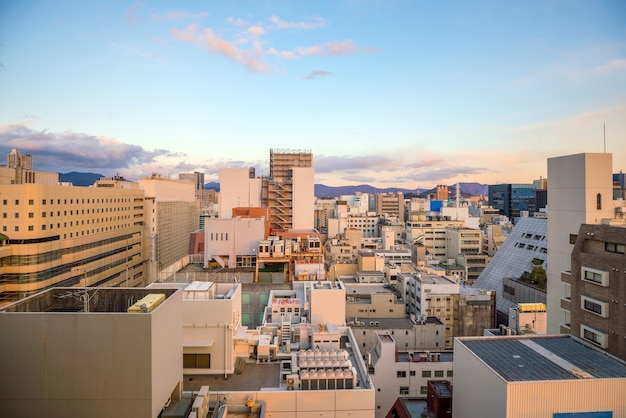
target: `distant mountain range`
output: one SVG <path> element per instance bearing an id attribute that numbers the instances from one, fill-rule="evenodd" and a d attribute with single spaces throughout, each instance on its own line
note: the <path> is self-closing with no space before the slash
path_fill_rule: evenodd
<path id="1" fill-rule="evenodd" d="M 75 186 L 90 186 L 94 184 L 98 180 L 104 177 L 102 174 L 92 173 L 72 172 L 67 173 L 59 173 L 59 181 L 71 183 Z"/>
<path id="2" fill-rule="evenodd" d="M 392 187 L 388 188 L 377 188 L 366 184 L 354 186 L 329 186 L 321 184 L 314 184 L 314 193 L 316 197 L 338 197 L 342 195 L 352 195 L 358 192 L 371 194 L 382 193 L 390 193 L 401 192 L 406 195 L 424 197 L 436 192 L 436 188 L 424 190 L 409 189 Z M 76 186 L 89 186 L 104 176 L 100 174 L 94 173 L 68 172 L 70 173 L 59 173 L 59 180 L 62 182 L 69 182 Z M 462 197 L 487 195 L 488 185 L 477 183 L 460 183 L 460 192 Z M 221 190 L 219 182 L 209 182 L 204 185 L 205 189 Z M 449 193 L 450 197 L 454 197 L 456 192 L 456 184 L 448 186 Z"/>

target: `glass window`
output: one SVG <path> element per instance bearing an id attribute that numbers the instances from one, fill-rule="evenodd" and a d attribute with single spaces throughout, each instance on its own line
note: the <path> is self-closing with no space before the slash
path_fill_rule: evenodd
<path id="1" fill-rule="evenodd" d="M 429 370 L 423 370 L 422 372 L 422 376 L 423 378 L 427 378 L 431 377 L 431 371 Z"/>
<path id="2" fill-rule="evenodd" d="M 442 370 L 436 370 L 434 374 L 435 377 L 443 377 L 444 375 L 444 371 Z"/>

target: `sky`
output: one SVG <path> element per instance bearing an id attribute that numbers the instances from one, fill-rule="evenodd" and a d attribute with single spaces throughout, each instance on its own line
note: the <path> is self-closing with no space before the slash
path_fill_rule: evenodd
<path id="1" fill-rule="evenodd" d="M 205 182 L 218 181 L 218 169 L 255 167 L 257 175 L 268 175 L 270 150 L 306 150 L 314 154 L 315 182 L 332 186 L 368 184 L 379 187 L 423 188 L 459 182 L 500 183 L 529 183 L 547 175 L 547 158 L 584 152 L 612 152 L 614 173 L 626 168 L 626 3 L 622 1 L 431 1 L 427 0 L 239 1 L 60 1 L 0 0 L 0 162 L 12 148 L 33 155 L 35 170 L 93 172 L 109 176 L 119 174 L 133 180 L 155 173 L 176 179 L 180 172 L 205 172 Z"/>

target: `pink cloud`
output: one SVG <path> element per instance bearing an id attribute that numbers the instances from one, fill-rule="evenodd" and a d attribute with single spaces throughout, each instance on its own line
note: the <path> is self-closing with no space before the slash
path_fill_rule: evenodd
<path id="1" fill-rule="evenodd" d="M 345 40 L 341 41 L 331 41 L 324 44 L 308 47 L 299 47 L 294 50 L 301 55 L 313 55 L 336 56 L 353 55 L 357 53 L 373 53 L 377 52 L 377 49 L 368 47 L 361 47 L 354 45 L 353 40 Z"/>
<path id="2" fill-rule="evenodd" d="M 266 52 L 271 55 L 275 55 L 288 59 L 294 59 L 296 58 L 296 54 L 292 51 L 279 51 L 274 48 L 271 48 Z"/>
<path id="3" fill-rule="evenodd" d="M 251 35 L 258 36 L 263 35 L 265 32 L 265 30 L 260 26 L 251 26 L 251 27 L 247 29 L 246 33 L 253 34 Z"/>
<path id="4" fill-rule="evenodd" d="M 203 47 L 209 53 L 215 55 L 219 55 L 230 59 L 235 62 L 252 71 L 259 73 L 265 73 L 269 72 L 269 66 L 261 61 L 262 51 L 259 45 L 255 43 L 252 50 L 244 50 L 240 49 L 234 44 L 216 36 L 212 30 L 207 28 L 198 33 L 197 24 L 193 24 L 182 30 L 172 29 L 170 33 L 173 39 L 184 42 L 195 43 Z"/>
<path id="5" fill-rule="evenodd" d="M 295 22 L 287 22 L 282 20 L 276 16 L 272 16 L 269 20 L 276 25 L 277 28 L 282 29 L 290 29 L 292 28 L 308 30 L 320 27 L 324 27 L 328 25 L 328 21 L 321 17 L 313 17 L 311 21 Z"/>

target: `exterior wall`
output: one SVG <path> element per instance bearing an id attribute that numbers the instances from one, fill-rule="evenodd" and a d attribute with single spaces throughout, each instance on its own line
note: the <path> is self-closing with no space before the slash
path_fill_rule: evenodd
<path id="1" fill-rule="evenodd" d="M 499 377 L 462 344 L 455 340 L 453 365 L 454 369 L 453 402 L 452 410 L 456 412 L 455 416 L 462 411 L 463 418 L 503 417 L 507 416 L 508 391 L 506 382 Z M 530 404 L 529 398 L 525 401 Z"/>
<path id="2" fill-rule="evenodd" d="M 208 263 L 215 256 L 228 258 L 228 267 L 232 268 L 236 267 L 236 257 L 243 255 L 255 255 L 258 244 L 264 239 L 266 227 L 266 221 L 262 218 L 235 218 L 233 219 L 211 219 L 206 222 L 205 231 L 205 263 Z"/>
<path id="3" fill-rule="evenodd" d="M 191 234 L 199 229 L 199 207 L 197 201 L 193 200 L 191 201 L 180 201 L 156 202 L 157 218 L 157 236 L 156 240 L 157 250 L 157 268 L 159 271 L 185 257 L 188 253 Z"/>
<path id="4" fill-rule="evenodd" d="M 333 324 L 342 325 L 346 323 L 346 293 L 341 282 L 334 283 L 328 282 L 321 282 L 321 286 L 318 288 L 316 282 L 310 284 L 310 316 L 312 324 Z"/>
<path id="5" fill-rule="evenodd" d="M 20 298 L 54 286 L 93 285 L 124 285 L 135 286 L 144 282 L 144 263 L 148 256 L 144 240 L 144 192 L 137 188 L 107 187 L 82 187 L 34 184 L 19 184 L 15 185 L 0 185 L 0 232 L 7 236 L 11 255 L 0 262 L 4 271 L 0 288 L 0 306 Z"/>
<path id="6" fill-rule="evenodd" d="M 383 417 L 389 411 L 396 399 L 400 396 L 417 397 L 426 398 L 427 384 L 428 380 L 444 378 L 452 381 L 453 361 L 427 361 L 417 362 L 396 360 L 396 344 L 391 337 L 376 347 L 378 358 L 374 365 L 374 371 L 371 375 L 372 382 L 376 388 L 376 417 Z M 401 387 L 408 388 L 408 393 L 401 394 Z M 442 377 L 435 377 L 438 373 Z"/>
<path id="7" fill-rule="evenodd" d="M 219 209 L 219 218 L 229 219 L 232 215 L 232 209 L 238 207 L 261 207 L 261 193 L 262 183 L 261 179 L 250 178 L 250 170 L 245 168 L 237 169 L 219 169 L 220 194 Z"/>
<path id="8" fill-rule="evenodd" d="M 347 418 L 352 417 L 375 418 L 375 393 L 373 388 L 368 389 L 348 390 L 282 391 L 274 391 L 238 392 L 232 391 L 228 392 L 229 403 L 245 405 L 250 396 L 258 403 L 264 401 L 266 408 L 266 415 L 275 418 L 302 418 L 325 417 Z"/>
<path id="9" fill-rule="evenodd" d="M 603 225 L 585 225 L 581 226 L 571 257 L 571 275 L 568 281 L 571 287 L 571 299 L 561 300 L 561 304 L 567 306 L 570 313 L 570 326 L 569 333 L 598 346 L 598 342 L 590 340 L 581 332 L 581 325 L 589 327 L 604 338 L 604 347 L 609 353 L 626 360 L 626 339 L 622 336 L 626 335 L 626 256 L 622 253 L 612 253 L 605 250 L 605 243 L 621 244 L 626 247 L 626 228 Z M 584 270 L 589 270 L 603 274 L 607 277 L 606 286 L 584 279 Z M 602 314 L 585 309 L 582 301 L 583 297 L 592 299 L 598 303 L 604 305 Z"/>
<path id="10" fill-rule="evenodd" d="M 522 416 L 530 418 L 553 418 L 555 413 L 576 413 L 606 411 L 612 411 L 612 418 L 626 418 L 626 408 L 624 404 L 624 393 L 626 393 L 626 379 L 581 379 L 579 380 L 549 381 L 517 382 L 508 384 L 507 397 L 507 406 L 506 415 L 497 415 L 509 418 L 514 418 Z M 454 386 L 454 397 L 457 396 L 458 386 Z M 475 416 L 484 418 L 484 414 Z M 488 402 L 483 402 L 483 406 Z"/>
<path id="11" fill-rule="evenodd" d="M 312 230 L 314 227 L 314 202 L 315 198 L 314 193 L 314 171 L 313 167 L 299 167 L 293 169 L 293 197 L 292 201 L 293 211 L 293 216 L 291 229 L 300 230 Z"/>
<path id="12" fill-rule="evenodd" d="M 404 197 L 402 193 L 398 192 L 399 193 L 393 194 L 381 193 L 376 195 L 376 212 L 378 215 L 387 214 L 397 218 L 400 222 L 404 222 Z"/>
<path id="13" fill-rule="evenodd" d="M 347 318 L 400 318 L 404 318 L 406 315 L 404 303 L 398 302 L 394 294 L 390 292 L 388 293 L 377 293 L 366 295 L 362 293 L 358 295 L 347 294 L 346 310 L 345 314 Z"/>
<path id="14" fill-rule="evenodd" d="M 547 256 L 547 291 L 548 333 L 560 333 L 560 324 L 566 324 L 570 322 L 560 305 L 561 298 L 569 297 L 569 287 L 561 281 L 561 272 L 570 270 L 572 245 L 569 238 L 571 234 L 576 234 L 581 224 L 597 224 L 604 218 L 613 218 L 612 189 L 612 153 L 585 153 L 548 159 L 548 194 L 549 198 L 548 235 L 549 250 Z M 601 196 L 602 208 L 597 210 L 596 198 L 598 194 Z"/>
<path id="15" fill-rule="evenodd" d="M 350 324 L 359 346 L 360 353 L 368 353 L 377 345 L 377 333 L 382 331 L 390 333 L 393 337 L 399 349 L 414 350 L 432 350 L 443 349 L 445 342 L 445 335 L 444 337 L 445 326 L 439 322 L 433 322 L 414 325 L 410 328 L 391 328 L 380 325 L 378 326 L 369 326 L 370 319 L 361 318 L 358 322 L 364 322 L 363 326 Z"/>
<path id="16" fill-rule="evenodd" d="M 154 197 L 159 201 L 182 201 L 191 202 L 195 201 L 195 188 L 194 184 L 181 180 L 176 180 L 165 178 L 158 175 L 138 180 L 140 187 L 144 190 L 147 197 Z"/>
<path id="17" fill-rule="evenodd" d="M 0 328 L 4 334 L 0 346 L 0 369 L 6 378 L 0 379 L 0 409 L 4 416 L 18 417 L 43 416 L 138 417 L 156 417 L 182 378 L 182 330 L 181 297 L 180 292 L 168 297 L 167 301 L 149 314 L 107 313 L 84 313 L 0 312 Z"/>

